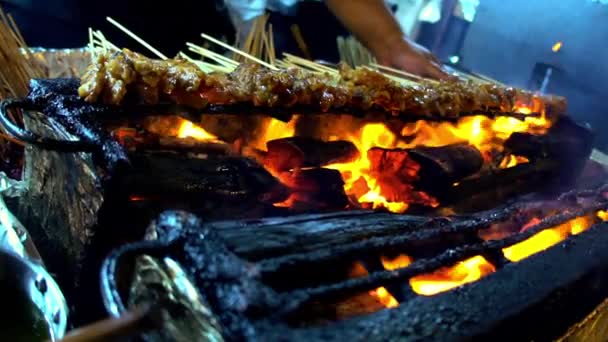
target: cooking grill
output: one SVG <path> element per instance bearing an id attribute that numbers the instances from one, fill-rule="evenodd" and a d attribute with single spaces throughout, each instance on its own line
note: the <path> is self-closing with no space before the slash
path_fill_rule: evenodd
<path id="1" fill-rule="evenodd" d="M 598 224 L 583 234 L 569 238 L 557 247 L 519 262 L 510 262 L 501 254 L 502 249 L 523 241 L 540 232 L 580 217 L 592 215 L 608 206 L 608 188 L 602 187 L 592 191 L 570 193 L 545 205 L 563 208 L 561 213 L 544 218 L 530 228 L 502 239 L 483 241 L 478 233 L 497 224 L 517 220 L 532 208 L 538 208 L 539 203 L 524 202 L 467 217 L 447 218 L 426 218 L 364 212 L 299 216 L 287 218 L 204 223 L 192 215 L 182 212 L 164 212 L 151 227 L 148 236 L 155 236 L 154 240 L 119 248 L 105 261 L 102 284 L 107 306 L 116 308 L 113 314 L 120 315 L 128 298 L 118 288 L 116 276 L 122 265 L 133 263 L 133 255 L 170 256 L 179 261 L 207 300 L 221 326 L 221 332 L 227 340 L 326 340 L 363 339 L 382 340 L 397 337 L 416 340 L 451 340 L 467 338 L 536 339 L 555 338 L 603 300 L 608 290 L 606 277 L 602 275 L 608 255 L 601 246 L 605 224 Z M 496 267 L 496 272 L 474 283 L 446 293 L 428 297 L 417 295 L 408 285 L 408 279 L 451 265 L 476 255 L 482 255 Z M 372 313 L 368 312 L 348 313 L 349 318 L 339 317 L 335 305 L 382 286 L 389 289 L 399 302 L 399 307 Z M 390 271 L 377 267 L 380 255 L 394 251 L 403 252 L 416 256 L 416 260 L 406 267 Z M 372 270 L 368 276 L 348 278 L 348 266 L 361 260 Z M 586 293 L 583 299 L 575 299 L 582 290 Z M 351 226 L 353 230 L 343 231 L 344 226 Z"/>
<path id="2" fill-rule="evenodd" d="M 134 142 L 114 134 L 112 130 L 153 117 L 177 116 L 198 121 L 198 111 L 179 105 L 106 105 L 85 103 L 77 97 L 77 79 L 33 80 L 28 98 L 2 102 L 1 122 L 14 137 L 36 147 L 29 155 L 35 166 L 31 174 L 32 189 L 21 208 L 26 222 L 40 241 L 47 241 L 49 268 L 68 268 L 61 287 L 73 296 L 79 324 L 99 317 L 102 307 L 78 305 L 97 285 L 97 272 L 106 255 L 102 270 L 102 293 L 106 310 L 117 317 L 131 307 L 136 294 L 148 299 L 165 290 L 135 284 L 144 254 L 154 266 L 173 258 L 177 263 L 194 284 L 208 313 L 194 321 L 205 331 L 228 340 L 385 340 L 398 337 L 415 340 L 510 339 L 550 339 L 561 335 L 608 296 L 608 284 L 604 276 L 608 263 L 608 253 L 603 250 L 605 223 L 600 223 L 608 206 L 608 187 L 597 183 L 588 190 L 571 190 L 591 153 L 593 134 L 563 115 L 546 134 L 513 133 L 505 143 L 505 148 L 531 162 L 504 169 L 450 178 L 462 172 L 445 149 L 410 150 L 432 176 L 419 183 L 442 203 L 440 208 L 411 207 L 408 215 L 355 210 L 343 211 L 346 198 L 338 171 L 317 167 L 303 173 L 322 184 L 313 201 L 340 212 L 317 213 L 322 206 L 310 208 L 313 213 L 294 215 L 294 209 L 272 205 L 287 199 L 290 191 L 258 163 L 233 153 L 224 146 L 206 143 L 193 145 Z M 450 291 L 423 294 L 412 285 L 413 280 L 453 268 L 472 258 L 483 258 L 487 272 Z M 568 231 L 554 248 L 511 262 L 504 250 L 549 231 Z M 256 112 L 287 120 L 293 111 L 237 106 L 212 106 L 204 111 L 209 114 L 252 114 Z M 389 270 L 382 258 L 404 255 L 412 259 L 405 265 Z M 27 110 L 25 130 L 10 119 L 10 109 Z M 521 117 L 521 113 L 486 112 L 469 115 Z M 380 302 L 379 288 L 394 302 Z M 37 217 L 44 217 L 44 227 L 36 226 Z M 584 220 L 584 227 L 574 228 L 576 220 Z M 463 157 L 465 170 L 472 162 Z"/>

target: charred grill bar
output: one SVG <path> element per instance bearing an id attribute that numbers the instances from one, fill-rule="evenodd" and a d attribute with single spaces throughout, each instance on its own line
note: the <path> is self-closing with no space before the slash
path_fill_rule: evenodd
<path id="1" fill-rule="evenodd" d="M 122 303 L 128 297 L 117 288 L 118 270 L 134 262 L 133 255 L 142 252 L 156 257 L 170 256 L 185 266 L 217 317 L 228 340 L 275 340 L 282 336 L 294 340 L 330 341 L 351 338 L 355 340 L 384 340 L 396 336 L 420 340 L 486 338 L 548 339 L 557 337 L 603 300 L 608 293 L 608 279 L 605 274 L 608 257 L 603 246 L 606 224 L 597 224 L 582 235 L 569 238 L 561 245 L 522 261 L 512 262 L 500 257 L 502 249 L 523 241 L 540 232 L 579 217 L 593 216 L 608 206 L 606 187 L 590 192 L 582 192 L 541 204 L 562 210 L 561 214 L 549 215 L 524 231 L 515 233 L 504 239 L 483 241 L 477 233 L 529 214 L 542 203 L 521 203 L 466 218 L 450 220 L 402 216 L 376 213 L 360 213 L 297 217 L 259 221 L 223 222 L 205 224 L 186 213 L 165 212 L 150 228 L 147 236 L 155 236 L 154 240 L 119 249 L 106 262 L 103 270 L 106 301 Z M 452 265 L 475 255 L 483 255 L 495 265 L 497 271 L 471 285 L 429 298 L 415 295 L 407 285 L 408 279 Z M 404 291 L 395 295 L 402 300 L 398 308 L 341 321 L 334 305 L 381 286 Z M 394 251 L 405 252 L 416 259 L 410 265 L 393 271 L 378 270 L 363 277 L 348 279 L 348 268 L 356 261 L 369 260 Z M 588 293 L 583 302 L 574 298 L 580 290 Z M 353 231 L 343 230 L 344 224 L 353 227 Z M 523 276 L 521 281 L 506 280 Z M 322 316 L 325 323 L 317 325 Z M 522 325 L 527 329 L 512 329 Z"/>

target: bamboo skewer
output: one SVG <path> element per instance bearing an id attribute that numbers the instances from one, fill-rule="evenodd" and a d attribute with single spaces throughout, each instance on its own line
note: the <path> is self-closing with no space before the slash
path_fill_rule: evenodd
<path id="1" fill-rule="evenodd" d="M 271 55 L 274 61 L 276 62 L 276 53 L 275 49 L 274 40 L 273 28 L 272 24 L 269 24 L 268 32 L 269 40 L 270 45 Z"/>
<path id="2" fill-rule="evenodd" d="M 189 42 L 186 43 L 190 51 L 194 52 L 204 57 L 206 57 L 220 64 L 225 67 L 230 68 L 236 68 L 239 64 L 239 63 L 222 55 Z"/>
<path id="3" fill-rule="evenodd" d="M 294 24 L 290 26 L 290 29 L 299 48 L 305 57 L 310 60 L 312 59 L 308 46 L 305 41 L 298 25 Z"/>
<path id="4" fill-rule="evenodd" d="M 285 57 L 286 61 L 290 62 L 297 65 L 301 65 L 309 68 L 316 71 L 321 72 L 326 72 L 332 74 L 337 74 L 338 72 L 337 70 L 321 64 L 293 55 L 286 53 L 282 53 Z"/>
<path id="5" fill-rule="evenodd" d="M 202 37 L 235 53 L 246 58 L 262 65 L 270 69 L 275 70 L 279 70 L 276 67 L 257 58 L 238 49 L 231 46 L 212 37 L 204 33 L 201 34 Z"/>
<path id="6" fill-rule="evenodd" d="M 373 63 L 369 65 L 371 66 L 378 69 L 379 69 L 392 72 L 393 73 L 400 75 L 405 76 L 414 80 L 426 80 L 433 81 L 435 80 L 426 79 L 420 76 L 406 72 L 405 71 L 386 66 L 374 63 Z"/>
<path id="7" fill-rule="evenodd" d="M 115 26 L 129 36 L 145 47 L 153 53 L 160 58 L 164 60 L 168 59 L 166 56 L 156 49 L 151 45 L 141 38 L 116 21 L 110 17 L 106 17 L 106 20 Z"/>

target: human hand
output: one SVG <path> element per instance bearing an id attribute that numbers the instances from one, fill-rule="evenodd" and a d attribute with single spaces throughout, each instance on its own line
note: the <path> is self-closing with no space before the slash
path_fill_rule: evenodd
<path id="1" fill-rule="evenodd" d="M 426 48 L 408 39 L 401 38 L 388 43 L 383 47 L 373 51 L 379 64 L 398 69 L 424 77 L 443 80 L 453 79 L 453 76 L 449 75 L 441 66 L 441 62 Z"/>

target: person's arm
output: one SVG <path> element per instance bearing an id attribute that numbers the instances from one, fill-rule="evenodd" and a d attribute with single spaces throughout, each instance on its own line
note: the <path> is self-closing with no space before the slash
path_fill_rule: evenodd
<path id="1" fill-rule="evenodd" d="M 326 4 L 332 13 L 374 54 L 380 64 L 401 69 L 418 75 L 440 79 L 444 79 L 449 77 L 441 68 L 437 59 L 425 48 L 407 39 L 403 33 L 398 23 L 389 10 L 383 0 L 325 0 Z"/>

